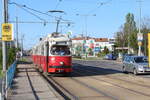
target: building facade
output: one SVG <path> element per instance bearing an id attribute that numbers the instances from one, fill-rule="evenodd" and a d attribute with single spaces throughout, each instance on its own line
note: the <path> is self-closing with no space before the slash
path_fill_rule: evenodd
<path id="1" fill-rule="evenodd" d="M 103 38 L 99 38 L 83 37 L 75 37 L 77 38 L 72 38 L 72 54 L 74 55 L 78 55 L 85 54 L 85 53 L 90 56 L 90 55 L 95 56 L 95 54 L 96 54 L 103 51 L 105 49 L 103 48 L 108 48 L 109 51 L 112 52 L 114 51 L 114 46 L 115 40 L 113 39 Z"/>

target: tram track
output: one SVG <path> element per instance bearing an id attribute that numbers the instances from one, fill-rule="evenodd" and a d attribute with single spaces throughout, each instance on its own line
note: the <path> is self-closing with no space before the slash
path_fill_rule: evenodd
<path id="1" fill-rule="evenodd" d="M 101 82 L 109 84 L 113 86 L 113 88 L 115 88 L 122 91 L 122 90 L 130 93 L 134 96 L 136 95 L 144 97 L 149 98 L 150 96 L 149 92 L 145 92 L 132 88 L 131 87 L 133 84 L 139 86 L 141 87 L 139 88 L 147 88 L 146 90 L 150 89 L 150 86 L 134 82 L 127 80 L 117 78 L 112 76 L 106 75 L 104 75 L 108 73 L 107 70 L 101 73 L 105 74 L 100 78 L 101 77 L 97 77 L 94 75 L 99 75 L 100 71 L 97 70 L 93 68 L 88 67 L 88 69 L 84 67 L 80 66 L 77 68 L 78 67 L 74 67 L 73 76 L 69 77 L 52 77 L 45 74 L 42 74 L 42 76 L 59 94 L 60 95 L 65 99 L 63 100 L 83 100 L 86 98 L 92 98 L 92 100 L 94 100 L 95 97 L 100 98 L 100 100 L 104 100 L 107 98 L 107 100 L 118 100 L 122 99 L 115 93 L 107 91 L 111 89 L 106 89 L 106 91 L 103 87 L 102 90 L 98 85 L 98 83 L 102 83 Z M 79 84 L 83 86 L 82 87 L 81 89 L 88 88 L 87 90 L 93 91 L 95 94 L 95 92 L 100 95 L 92 96 L 93 95 L 88 96 L 90 97 L 82 95 L 78 95 L 78 93 L 76 93 L 81 91 L 77 89 L 76 90 L 76 86 L 79 86 L 74 84 Z M 116 79 L 119 82 L 123 82 L 128 83 L 130 87 L 126 86 L 121 84 L 115 83 Z M 71 81 L 72 84 L 73 82 L 73 86 L 71 88 L 66 85 L 70 82 L 68 82 L 66 81 Z M 95 86 L 92 84 L 90 83 L 97 83 L 97 85 Z M 95 82 L 88 82 L 88 80 L 92 80 Z M 110 81 L 109 79 L 113 80 L 115 81 Z M 86 76 L 84 77 L 82 79 L 82 76 Z M 91 75 L 87 74 L 90 73 L 91 73 Z M 84 92 L 88 92 L 90 91 L 86 91 Z M 121 100 L 125 100 L 127 99 L 123 99 Z M 108 87 L 105 88 L 109 88 L 109 85 Z M 104 98 L 106 98 L 105 99 L 101 99 Z M 90 77 L 85 77 L 88 76 Z M 146 98 L 145 100 L 147 100 Z"/>
<path id="2" fill-rule="evenodd" d="M 60 84 L 52 77 L 47 75 L 47 74 L 40 73 L 43 78 L 49 83 L 47 84 L 50 84 L 55 91 L 65 100 L 79 100 L 78 97 L 77 97 L 69 91 L 66 89 Z"/>
<path id="3" fill-rule="evenodd" d="M 107 80 L 97 78 L 92 76 L 93 77 L 87 77 L 101 82 L 105 82 L 112 85 L 120 88 L 125 89 L 132 92 L 145 96 L 150 97 L 150 94 L 148 94 L 138 91 L 132 89 L 119 85 L 116 83 L 105 81 Z M 80 74 L 81 76 L 81 73 L 84 73 L 79 71 L 81 71 L 81 67 L 80 69 L 75 69 L 76 71 L 76 74 Z M 146 88 L 150 88 L 149 86 L 141 85 L 137 84 L 135 84 Z M 118 79 L 117 80 L 125 81 L 123 82 L 128 82 L 128 83 L 130 82 L 124 80 Z M 84 69 L 84 71 L 89 72 L 90 72 L 92 71 L 88 71 Z M 111 77 L 104 76 L 104 77 L 109 78 Z M 116 81 L 116 78 L 112 78 L 110 79 L 115 79 Z M 133 84 L 133 82 L 131 82 L 129 83 Z M 95 73 L 95 72 L 91 72 L 93 73 Z M 82 70 L 83 70 L 83 69 L 82 68 Z M 78 70 L 78 73 L 77 71 Z"/>
<path id="4" fill-rule="evenodd" d="M 43 75 L 48 82 L 65 100 L 79 100 L 84 98 L 77 95 L 75 95 L 75 93 L 71 91 L 67 88 L 65 87 L 67 86 L 63 86 L 59 80 L 57 80 L 57 78 L 59 79 L 59 77 L 53 77 L 45 75 Z M 69 79 L 77 83 L 74 84 L 80 84 L 85 87 L 90 89 L 91 90 L 96 92 L 102 95 L 104 95 L 102 96 L 111 99 L 109 100 L 120 100 L 120 98 L 118 99 L 117 96 L 115 96 L 112 94 L 108 92 L 104 91 L 99 88 L 97 88 L 93 86 L 90 84 L 86 83 L 81 80 L 77 79 L 76 76 L 71 76 L 73 77 L 64 77 L 68 80 Z M 88 78 L 96 80 L 96 81 L 105 82 L 119 88 L 121 88 L 134 93 L 148 97 L 150 97 L 150 95 L 139 91 L 137 91 L 133 89 L 118 85 L 117 83 L 108 82 L 108 81 L 94 77 L 93 75 L 92 77 L 88 77 Z M 82 76 L 83 75 L 83 71 L 82 71 L 83 69 L 79 68 L 81 69 L 75 69 L 73 73 L 74 74 Z M 146 88 L 150 88 L 149 86 L 141 85 L 139 85 L 144 87 Z M 109 78 L 114 79 L 113 77 L 107 76 L 103 76 Z M 118 80 L 126 82 L 125 80 L 116 79 Z M 89 73 L 90 72 L 84 69 L 84 72 L 85 71 Z M 135 82 L 131 82 L 132 85 Z M 127 80 L 128 84 L 130 81 L 128 82 Z M 138 85 L 140 84 L 135 84 Z"/>
<path id="5" fill-rule="evenodd" d="M 74 77 L 74 76 L 71 77 L 69 77 L 65 78 L 69 81 L 70 79 L 73 83 L 74 81 L 74 84 L 77 84 L 82 85 L 82 89 L 83 87 L 87 88 L 92 91 L 97 93 L 98 94 L 100 95 L 98 96 L 97 97 L 104 97 L 106 100 L 106 98 L 110 100 L 120 100 L 114 96 L 102 91 L 101 90 L 89 85 L 90 84 L 87 84 L 75 78 Z M 76 95 L 76 96 L 79 100 L 87 97 L 84 97 Z M 60 79 L 58 77 L 57 80 L 54 76 L 55 80 L 56 81 L 61 83 Z M 78 88 L 74 86 L 73 88 L 76 89 L 74 88 Z M 90 92 L 88 91 L 83 91 L 86 92 Z M 96 97 L 97 96 L 94 96 L 92 97 Z M 77 91 L 80 92 L 80 91 L 81 90 Z M 102 99 L 101 99 L 99 100 L 104 100 Z M 90 95 L 89 97 L 91 97 Z M 74 73 L 74 72 L 73 71 L 73 73 Z M 69 92 L 69 89 L 68 90 Z M 75 95 L 75 92 L 74 93 Z M 101 96 L 101 95 L 102 95 L 103 96 Z M 94 99 L 93 98 L 93 100 L 94 100 Z"/>
<path id="6" fill-rule="evenodd" d="M 64 100 L 79 100 L 84 98 L 88 98 L 86 97 L 81 97 L 73 94 L 76 94 L 71 92 L 73 91 L 70 91 L 65 87 L 59 83 L 60 81 L 55 78 L 59 78 L 57 77 L 50 76 L 46 74 L 44 74 L 39 72 L 39 73 L 52 87 L 58 94 L 62 96 L 63 99 L 64 97 Z M 104 92 L 89 85 L 80 81 L 79 80 L 72 77 L 64 77 L 68 80 L 69 79 L 75 82 L 75 84 L 79 84 L 87 88 L 88 88 L 93 91 L 99 93 L 97 94 L 101 94 L 98 96 L 97 97 L 109 98 L 105 100 L 120 100 L 115 97 Z M 103 96 L 99 96 L 101 95 L 102 95 Z M 95 97 L 97 96 L 93 96 L 94 97 Z M 102 100 L 104 99 L 99 99 Z M 75 86 L 74 88 L 76 88 Z M 91 97 L 90 95 L 89 97 Z"/>
<path id="7" fill-rule="evenodd" d="M 29 83 L 30 86 L 33 94 L 35 98 L 35 100 L 39 100 L 39 98 L 33 86 L 30 76 L 28 72 L 28 71 L 27 67 L 25 70 Z"/>
<path id="8" fill-rule="evenodd" d="M 71 78 L 71 79 L 81 84 L 86 87 L 87 87 L 92 90 L 98 92 L 96 93 L 102 94 L 106 97 L 107 97 L 113 100 L 120 100 L 118 99 L 112 95 L 111 95 L 100 90 L 96 88 L 94 88 L 94 87 L 87 84 L 81 81 L 79 81 L 79 80 L 72 77 Z"/>
<path id="9" fill-rule="evenodd" d="M 66 88 L 58 82 L 61 82 L 55 78 L 57 77 L 53 77 L 43 74 L 42 73 L 42 77 L 56 90 L 65 100 L 79 100 L 87 97 L 81 97 L 73 94 L 76 94 L 74 93 L 73 93 Z M 72 77 L 66 77 L 66 78 L 71 80 L 75 82 L 77 84 L 79 84 L 87 88 L 88 88 L 93 91 L 98 93 L 99 94 L 104 96 L 98 96 L 96 97 L 110 98 L 107 100 L 120 100 L 115 97 L 104 92 L 89 85 L 80 81 L 79 80 Z M 74 88 L 76 88 L 75 86 Z M 95 97 L 94 95 L 93 97 Z"/>

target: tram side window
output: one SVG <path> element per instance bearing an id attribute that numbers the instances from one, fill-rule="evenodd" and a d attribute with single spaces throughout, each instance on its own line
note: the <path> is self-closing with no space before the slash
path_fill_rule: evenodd
<path id="1" fill-rule="evenodd" d="M 44 45 L 42 45 L 41 48 L 41 55 L 44 55 Z"/>
<path id="2" fill-rule="evenodd" d="M 68 47 L 64 46 L 53 46 L 51 49 L 51 54 L 56 55 L 70 55 L 70 51 Z"/>

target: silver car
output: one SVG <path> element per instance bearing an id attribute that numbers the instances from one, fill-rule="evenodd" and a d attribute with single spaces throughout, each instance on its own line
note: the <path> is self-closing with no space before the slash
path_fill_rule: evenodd
<path id="1" fill-rule="evenodd" d="M 145 73 L 150 72 L 150 67 L 148 65 L 148 61 L 146 56 L 126 56 L 123 62 L 123 65 L 122 70 L 124 73 L 131 72 L 132 72 L 136 75 L 141 73 Z"/>

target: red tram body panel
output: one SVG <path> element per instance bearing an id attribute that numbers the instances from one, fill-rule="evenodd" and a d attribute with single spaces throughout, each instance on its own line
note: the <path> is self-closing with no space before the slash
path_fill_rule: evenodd
<path id="1" fill-rule="evenodd" d="M 61 34 L 62 35 L 58 34 L 57 35 L 56 33 L 57 37 L 58 38 L 53 38 L 53 35 L 55 35 L 55 34 L 50 34 L 52 35 L 50 35 L 44 39 L 42 40 L 44 41 L 40 41 L 40 43 L 32 49 L 32 54 L 33 52 L 32 57 L 33 62 L 40 70 L 41 68 L 43 72 L 52 73 L 69 73 L 73 71 L 72 68 L 72 57 L 70 51 L 70 47 L 71 43 L 70 39 L 66 36 Z"/>

